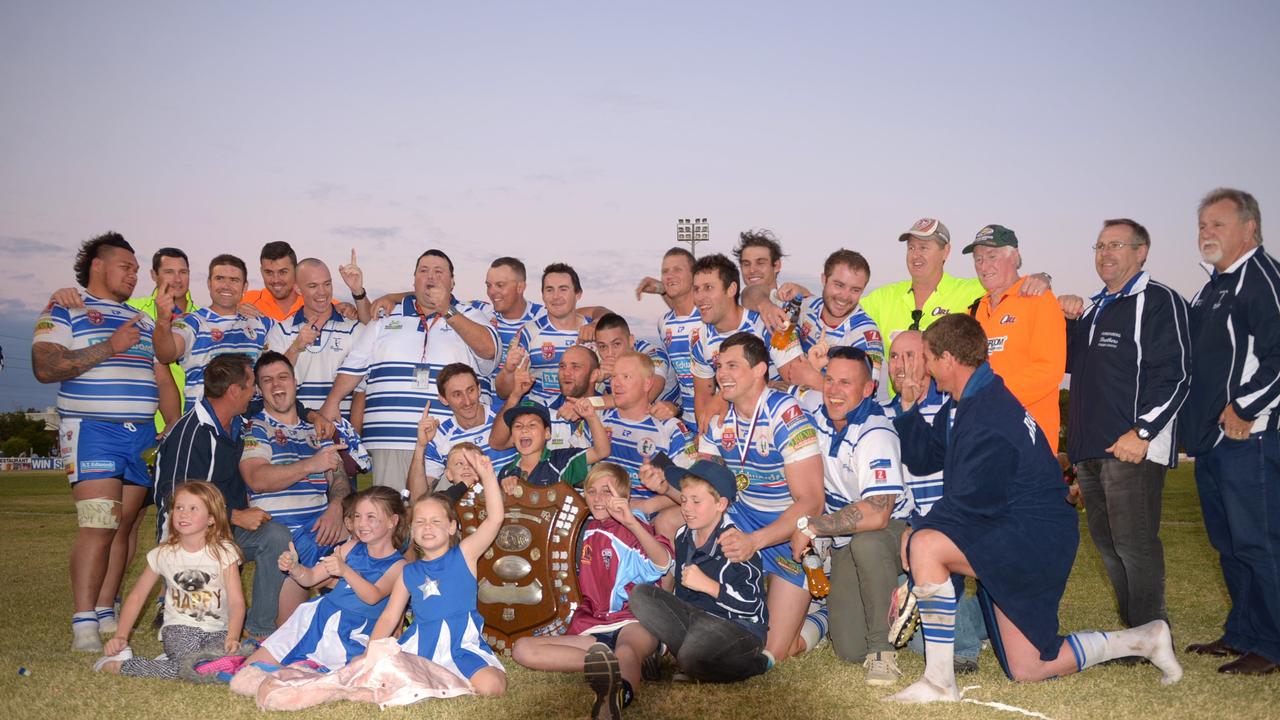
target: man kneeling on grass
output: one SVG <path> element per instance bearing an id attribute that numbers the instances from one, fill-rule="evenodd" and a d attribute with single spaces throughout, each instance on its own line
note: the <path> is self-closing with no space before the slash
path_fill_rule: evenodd
<path id="1" fill-rule="evenodd" d="M 1164 685 L 1178 681 L 1183 674 L 1173 651 L 1169 626 L 1163 619 L 1118 632 L 1078 632 L 1064 638 L 1058 635 L 1058 610 L 1078 545 L 1078 520 L 1067 500 L 1060 469 L 1042 431 L 987 363 L 987 339 L 978 321 L 961 313 L 940 318 L 924 332 L 924 362 L 939 389 L 951 395 L 930 424 L 911 408 L 895 419 L 905 465 L 918 476 L 943 469 L 947 491 L 902 539 L 903 565 L 911 573 L 925 637 L 926 669 L 922 679 L 886 700 L 910 703 L 959 700 L 953 663 L 957 576 L 976 577 L 993 648 L 1008 677 L 1021 683 L 1072 674 L 1110 659 L 1135 656 L 1147 658 L 1162 671 Z M 917 387 L 906 395 L 920 397 Z"/>
<path id="2" fill-rule="evenodd" d="M 638 624 L 628 605 L 628 594 L 647 583 L 655 583 L 672 568 L 670 545 L 666 538 L 656 537 L 653 527 L 629 503 L 631 484 L 626 468 L 611 462 L 600 462 L 593 467 L 585 482 L 585 496 L 591 515 L 582 539 L 578 565 L 578 579 L 582 597 L 565 635 L 519 638 L 511 653 L 514 661 L 533 669 L 568 672 L 583 671 L 596 696 L 592 718 L 617 718 L 622 708 L 630 704 L 641 682 L 641 662 L 655 652 L 658 642 Z"/>

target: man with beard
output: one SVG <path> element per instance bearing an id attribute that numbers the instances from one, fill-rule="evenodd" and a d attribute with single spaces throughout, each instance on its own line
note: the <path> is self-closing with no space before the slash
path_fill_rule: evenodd
<path id="1" fill-rule="evenodd" d="M 598 375 L 599 363 L 596 354 L 583 345 L 574 345 L 565 349 L 560 360 L 557 378 L 560 392 L 548 401 L 533 395 L 530 391 L 535 382 L 527 369 L 518 370 L 513 376 L 512 390 L 495 419 L 489 443 L 492 449 L 505 449 L 511 447 L 510 429 L 504 419 L 507 410 L 522 405 L 540 405 L 548 409 L 550 436 L 546 445 L 549 450 L 556 450 L 571 447 L 582 448 L 593 447 L 596 439 L 591 426 L 579 411 L 576 400 L 591 398 L 593 385 Z M 603 408 L 603 399 L 596 397 L 593 401 Z"/>
<path id="2" fill-rule="evenodd" d="M 645 277 L 636 288 L 637 301 L 643 292 L 661 295 L 669 309 L 658 322 L 658 335 L 666 350 L 679 385 L 681 417 L 684 422 L 691 425 L 696 424 L 691 348 L 695 331 L 701 324 L 701 318 L 694 303 L 693 292 L 693 270 L 696 260 L 692 253 L 682 248 L 672 248 L 665 253 L 661 267 L 661 279 Z"/>

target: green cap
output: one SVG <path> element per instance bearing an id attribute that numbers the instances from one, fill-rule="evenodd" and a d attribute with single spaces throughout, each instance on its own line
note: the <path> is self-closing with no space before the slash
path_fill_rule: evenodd
<path id="1" fill-rule="evenodd" d="M 976 246 L 997 247 L 1018 247 L 1018 239 L 1013 230 L 1000 225 L 987 225 L 978 231 L 973 242 L 963 248 L 962 254 L 971 254 Z"/>

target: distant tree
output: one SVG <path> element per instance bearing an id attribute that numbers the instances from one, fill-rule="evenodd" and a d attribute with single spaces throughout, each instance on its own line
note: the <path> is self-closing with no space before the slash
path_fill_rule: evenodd
<path id="1" fill-rule="evenodd" d="M 43 421 L 29 419 L 21 410 L 0 414 L 0 446 L 6 449 L 21 446 L 20 452 L 26 452 L 29 448 L 37 455 L 49 455 L 56 444 L 56 434 L 46 429 Z"/>
<path id="2" fill-rule="evenodd" d="M 11 437 L 0 444 L 0 453 L 7 457 L 16 457 L 28 451 L 28 444 L 25 438 L 21 437 Z"/>

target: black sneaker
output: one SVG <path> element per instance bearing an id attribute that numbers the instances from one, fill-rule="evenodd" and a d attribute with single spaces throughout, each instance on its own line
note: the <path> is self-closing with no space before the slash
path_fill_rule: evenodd
<path id="1" fill-rule="evenodd" d="M 584 674 L 587 682 L 595 694 L 595 698 L 591 716 L 592 720 L 621 720 L 622 694 L 622 681 L 619 662 L 613 651 L 604 643 L 595 643 L 588 648 L 584 661 Z"/>
<path id="2" fill-rule="evenodd" d="M 642 679 L 649 682 L 655 682 L 661 679 L 661 660 L 666 651 L 665 645 L 659 642 L 658 646 L 652 654 L 643 659 L 641 668 L 642 672 Z"/>
<path id="3" fill-rule="evenodd" d="M 958 675 L 965 674 L 972 674 L 978 672 L 979 668 L 979 663 L 977 657 L 973 658 L 956 656 L 953 661 L 954 672 Z"/>

